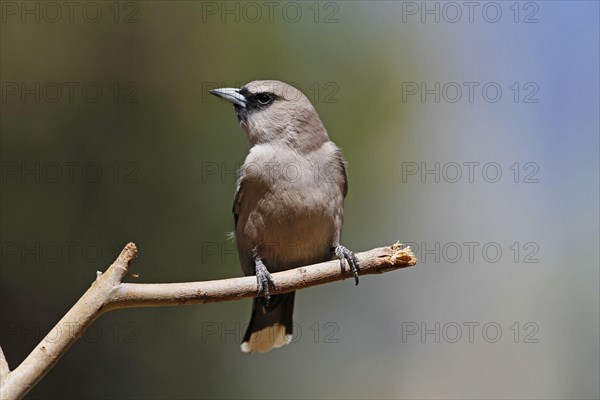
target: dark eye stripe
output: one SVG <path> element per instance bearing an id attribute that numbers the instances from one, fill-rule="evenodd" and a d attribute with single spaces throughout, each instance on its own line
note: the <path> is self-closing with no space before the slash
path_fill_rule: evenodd
<path id="1" fill-rule="evenodd" d="M 246 87 L 242 87 L 238 92 L 246 98 L 247 102 L 246 108 L 249 110 L 256 110 L 263 109 L 271 105 L 278 97 L 272 93 L 268 92 L 264 92 L 254 93 L 250 92 Z"/>
<path id="2" fill-rule="evenodd" d="M 251 93 L 246 87 L 242 87 L 239 91 L 240 92 L 238 93 L 247 98 L 251 95 Z"/>
<path id="3" fill-rule="evenodd" d="M 267 93 L 257 93 L 255 97 L 259 104 L 260 103 L 262 105 L 266 105 L 273 101 L 273 96 Z"/>

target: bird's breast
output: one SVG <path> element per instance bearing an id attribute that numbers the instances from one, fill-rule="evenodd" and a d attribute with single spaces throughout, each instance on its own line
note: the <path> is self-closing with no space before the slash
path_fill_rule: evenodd
<path id="1" fill-rule="evenodd" d="M 243 196 L 239 208 L 236 236 L 241 255 L 250 254 L 256 251 L 270 271 L 278 271 L 322 261 L 330 257 L 330 249 L 339 236 L 343 206 L 343 195 L 339 186 L 334 182 L 325 182 L 319 176 L 319 165 L 312 162 L 310 157 L 304 158 L 294 154 L 288 155 L 270 153 L 268 157 L 249 157 L 244 166 Z"/>

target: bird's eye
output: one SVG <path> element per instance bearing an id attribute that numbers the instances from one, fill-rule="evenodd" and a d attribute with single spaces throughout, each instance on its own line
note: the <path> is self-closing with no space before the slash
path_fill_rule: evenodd
<path id="1" fill-rule="evenodd" d="M 260 93 L 256 95 L 256 99 L 258 103 L 262 105 L 266 105 L 272 102 L 273 98 L 269 93 Z"/>

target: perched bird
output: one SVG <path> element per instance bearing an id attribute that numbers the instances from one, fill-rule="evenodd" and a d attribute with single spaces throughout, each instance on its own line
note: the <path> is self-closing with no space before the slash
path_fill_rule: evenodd
<path id="1" fill-rule="evenodd" d="M 291 342 L 293 330 L 293 312 L 295 292 L 270 296 L 269 286 L 274 285 L 272 273 L 339 258 L 343 272 L 347 260 L 358 284 L 359 263 L 357 257 L 339 243 L 343 220 L 343 206 L 348 187 L 345 163 L 340 150 L 329 138 L 326 130 L 310 101 L 296 88 L 279 81 L 253 81 L 241 88 L 222 88 L 209 92 L 233 104 L 240 124 L 250 144 L 250 150 L 240 171 L 233 207 L 236 243 L 243 273 L 257 276 L 257 298 L 253 300 L 252 316 L 241 346 L 242 351 L 248 353 L 265 352 Z"/>

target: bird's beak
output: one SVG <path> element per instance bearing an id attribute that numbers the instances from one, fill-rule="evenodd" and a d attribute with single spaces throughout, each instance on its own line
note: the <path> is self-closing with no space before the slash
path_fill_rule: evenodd
<path id="1" fill-rule="evenodd" d="M 239 89 L 233 88 L 222 88 L 218 89 L 210 90 L 209 92 L 214 95 L 232 103 L 233 104 L 242 107 L 246 108 L 246 98 L 239 93 Z"/>

